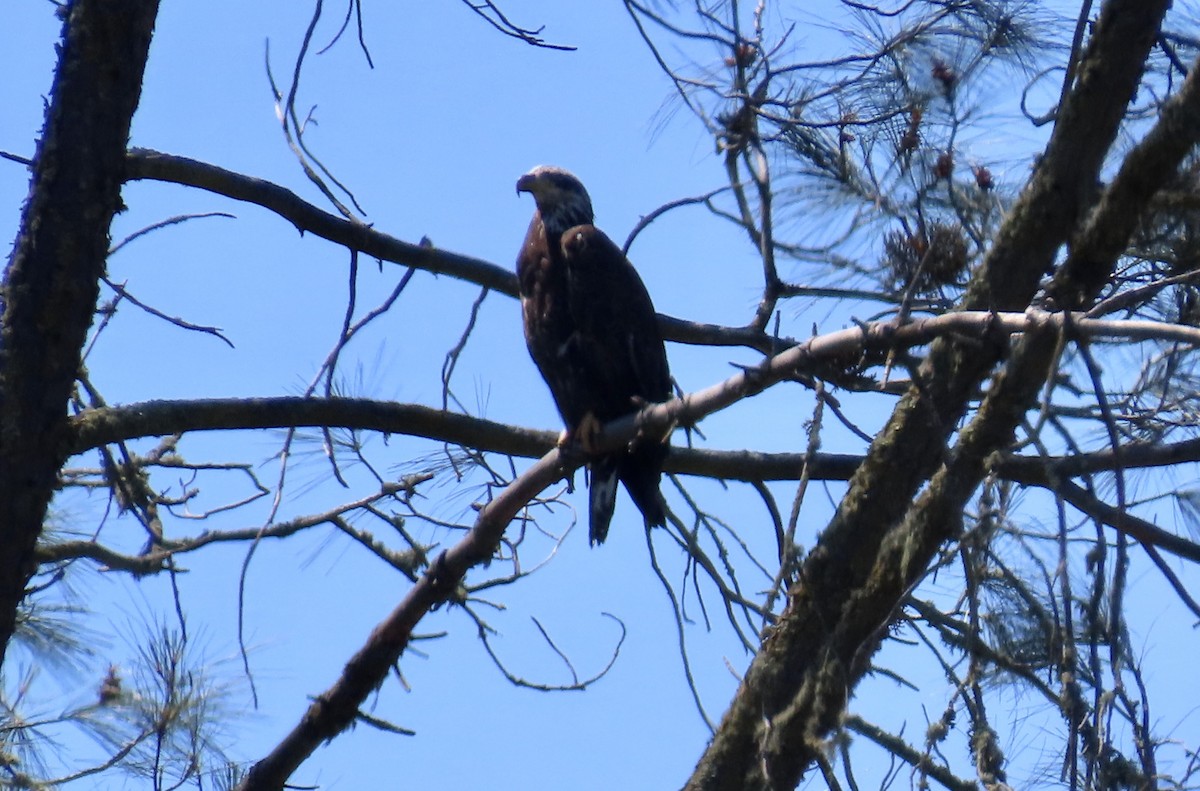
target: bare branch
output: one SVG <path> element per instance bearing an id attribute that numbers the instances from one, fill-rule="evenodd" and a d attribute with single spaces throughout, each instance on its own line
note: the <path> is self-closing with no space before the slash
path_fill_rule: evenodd
<path id="1" fill-rule="evenodd" d="M 539 36 L 544 28 L 528 29 L 512 23 L 492 0 L 462 0 L 463 3 L 497 30 L 506 35 L 515 38 L 533 46 L 546 49 L 565 51 L 572 51 L 577 50 L 576 46 L 553 44 L 546 41 Z"/>
<path id="2" fill-rule="evenodd" d="M 382 233 L 362 223 L 341 218 L 323 211 L 284 187 L 187 158 L 136 148 L 129 151 L 126 170 L 130 179 L 151 179 L 199 188 L 234 199 L 260 205 L 289 221 L 302 233 L 309 233 L 380 259 L 463 280 L 512 297 L 517 297 L 516 275 L 513 271 L 482 260 L 438 249 L 430 245 L 407 243 Z M 731 328 L 659 316 L 666 339 L 687 343 L 748 347 L 764 351 L 772 349 L 772 340 L 754 328 Z"/>

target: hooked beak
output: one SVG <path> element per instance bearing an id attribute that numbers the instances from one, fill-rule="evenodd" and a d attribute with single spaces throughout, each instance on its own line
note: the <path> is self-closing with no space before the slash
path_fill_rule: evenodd
<path id="1" fill-rule="evenodd" d="M 518 195 L 523 192 L 528 192 L 532 194 L 536 194 L 535 188 L 538 183 L 538 177 L 532 174 L 525 174 L 519 178 L 516 184 L 516 191 Z"/>

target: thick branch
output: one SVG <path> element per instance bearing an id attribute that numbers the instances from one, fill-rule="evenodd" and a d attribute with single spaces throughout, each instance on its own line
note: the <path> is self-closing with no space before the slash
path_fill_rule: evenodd
<path id="1" fill-rule="evenodd" d="M 70 420 L 75 436 L 73 454 L 108 443 L 194 431 L 316 427 L 335 427 L 421 437 L 524 458 L 540 458 L 555 447 L 558 436 L 554 431 L 529 429 L 417 405 L 359 399 L 280 398 L 161 401 L 88 410 Z M 1118 453 L 1110 449 L 1058 457 L 1003 455 L 993 460 L 990 470 L 1005 480 L 1055 491 L 1080 510 L 1143 543 L 1155 545 L 1181 557 L 1200 562 L 1196 545 L 1109 506 L 1068 482 L 1069 478 L 1094 473 L 1176 465 L 1200 460 L 1200 438 L 1173 443 L 1147 443 L 1123 446 Z M 864 455 L 824 453 L 770 453 L 673 447 L 665 463 L 666 472 L 749 482 L 797 480 L 806 466 L 812 480 L 848 481 L 865 459 Z M 172 553 L 192 551 L 214 541 L 237 541 L 262 537 L 282 537 L 327 520 L 355 504 L 325 514 L 273 526 L 264 534 L 255 529 L 202 535 L 133 559 L 89 542 L 66 542 L 39 548 L 38 562 L 50 562 L 85 556 L 112 567 L 139 573 L 156 572 Z M 684 408 L 682 400 L 663 405 L 661 419 Z M 651 411 L 645 419 L 656 420 Z"/>
<path id="2" fill-rule="evenodd" d="M 282 397 L 277 398 L 158 401 L 88 410 L 71 419 L 76 438 L 71 451 L 76 454 L 108 443 L 205 430 L 275 429 L 331 427 L 415 436 L 474 448 L 481 451 L 527 458 L 540 458 L 556 446 L 558 432 L 523 428 L 419 405 L 346 398 L 330 399 Z M 673 447 L 664 471 L 739 481 L 794 480 L 807 462 L 810 476 L 818 480 L 848 480 L 863 457 L 855 454 L 818 454 L 808 459 L 804 454 L 727 451 Z"/>
<path id="3" fill-rule="evenodd" d="M 469 568 L 489 562 L 508 524 L 537 494 L 577 466 L 579 462 L 563 460 L 557 447 L 538 461 L 482 509 L 472 529 L 464 539 L 439 557 L 388 617 L 373 632 L 360 652 L 347 664 L 341 678 L 309 707 L 301 721 L 270 754 L 256 765 L 238 787 L 239 791 L 281 789 L 291 774 L 321 742 L 332 739 L 352 724 L 363 701 L 381 684 L 408 644 L 413 628 L 428 611 L 442 602 L 452 599 Z M 723 382 L 675 400 L 645 408 L 640 413 L 609 423 L 593 441 L 598 452 L 624 446 L 641 432 L 654 435 L 678 423 L 692 423 L 787 377 L 811 358 L 858 346 L 864 333 L 857 329 L 813 339 L 768 360 L 754 370 L 742 372 Z"/>
<path id="4" fill-rule="evenodd" d="M 240 399 L 236 398 L 144 402 L 126 406 L 88 409 L 70 420 L 74 435 L 70 451 L 77 453 L 109 443 L 149 436 L 162 436 L 189 431 L 313 427 L 347 428 L 419 436 L 516 456 L 540 457 L 554 444 L 556 436 L 553 432 L 512 427 L 496 422 L 419 405 L 348 398 L 326 399 L 294 397 Z"/>
<path id="5" fill-rule="evenodd" d="M 114 442 L 194 431 L 316 427 L 333 427 L 421 437 L 518 457 L 539 458 L 555 447 L 558 435 L 554 431 L 523 428 L 419 405 L 346 398 L 322 399 L 279 397 L 275 398 L 160 401 L 88 410 L 70 419 L 73 454 Z M 1000 455 L 989 468 L 1000 477 L 1020 484 L 1053 489 L 1081 510 L 1140 541 L 1158 546 L 1182 557 L 1197 560 L 1194 545 L 1160 529 L 1136 521 L 1130 530 L 1112 507 L 1092 500 L 1081 500 L 1071 484 L 1055 482 L 1090 473 L 1169 466 L 1200 460 L 1200 438 L 1171 443 L 1145 443 L 1059 457 Z M 806 464 L 811 480 L 848 481 L 866 457 L 856 454 L 764 453 L 746 450 L 729 451 L 674 447 L 663 468 L 668 472 L 750 482 L 798 479 Z M 136 572 L 161 562 L 169 552 L 156 559 L 140 559 L 136 570 L 115 555 L 102 557 L 87 549 L 91 541 L 42 548 L 39 563 L 82 555 Z M 246 536 L 235 531 L 227 538 L 208 536 L 185 552 L 215 540 L 240 540 Z M 663 416 L 683 413 L 682 399 L 661 407 Z M 738 376 L 716 386 L 714 392 L 737 387 Z"/>
<path id="6" fill-rule="evenodd" d="M 275 428 L 334 427 L 419 436 L 499 453 L 534 458 L 547 452 L 556 438 L 552 432 L 521 428 L 419 405 L 350 398 L 325 399 L 279 397 L 269 398 L 157 401 L 87 410 L 70 419 L 69 453 L 76 454 L 113 442 L 192 431 Z M 1059 331 L 1068 327 L 1065 315 L 1035 311 L 1019 314 L 964 312 L 917 319 L 901 325 L 893 321 L 873 323 L 812 338 L 751 370 L 752 388 L 760 390 L 797 375 L 814 373 L 831 360 L 920 345 L 950 333 L 985 340 L 998 334 L 1019 334 L 1035 328 Z M 804 454 L 771 454 L 675 449 L 668 463 L 667 471 L 749 481 L 793 479 L 804 463 Z M 1069 326 L 1077 336 L 1167 340 L 1200 343 L 1200 329 L 1162 322 L 1072 319 Z M 1002 465 L 1002 474 L 1017 476 L 1034 465 L 1050 464 L 1061 477 L 1114 468 L 1112 453 L 1101 452 L 1046 462 L 1039 459 L 1008 458 Z M 1122 464 L 1128 467 L 1159 466 L 1195 459 L 1200 450 L 1200 440 L 1164 445 L 1136 445 L 1122 449 Z M 842 481 L 857 467 L 860 456 L 823 454 L 808 461 L 813 478 Z M 745 392 L 745 375 L 739 374 L 703 392 Z M 701 397 L 699 392 L 667 406 L 667 410 L 682 411 L 685 403 Z M 700 417 L 689 412 L 688 420 Z"/>
<path id="7" fill-rule="evenodd" d="M 508 523 L 538 493 L 574 468 L 576 462 L 566 462 L 555 448 L 530 468 L 481 511 L 469 535 L 436 561 L 389 617 L 374 630 L 363 649 L 351 660 L 341 678 L 310 707 L 299 724 L 268 757 L 255 766 L 239 789 L 278 789 L 321 742 L 332 739 L 352 723 L 363 700 L 381 684 L 406 647 L 413 628 L 428 610 L 453 597 L 469 568 L 489 561 Z M 891 331 L 916 335 L 929 329 L 911 325 L 872 333 L 871 328 L 849 330 L 815 338 L 766 361 L 751 371 L 742 372 L 721 383 L 664 404 L 653 405 L 632 416 L 610 423 L 594 440 L 599 451 L 621 447 L 641 432 L 655 434 L 677 423 L 693 423 L 794 374 L 809 361 L 855 348 L 866 338 L 880 344 L 892 336 Z M 1055 324 L 1046 313 L 1034 313 L 1022 318 L 1044 333 Z M 841 675 L 834 680 L 841 686 Z"/>
<path id="8" fill-rule="evenodd" d="M 863 586 L 852 591 L 824 642 L 826 655 L 798 691 L 797 697 L 767 737 L 763 750 L 786 761 L 790 758 L 789 747 L 799 741 L 811 743 L 811 733 L 825 731 L 828 713 L 844 704 L 847 690 L 860 679 L 899 601 L 923 576 L 942 544 L 962 531 L 962 512 L 984 476 L 989 455 L 1011 445 L 1016 427 L 1033 404 L 1056 359 L 1058 333 L 1039 327 L 1022 337 L 974 416 L 899 526 L 886 535 Z M 1058 281 L 1061 295 L 1070 295 L 1070 308 L 1089 305 L 1109 278 L 1156 186 L 1167 182 L 1200 136 L 1200 125 L 1185 123 L 1200 111 L 1200 80 L 1189 79 L 1176 97 L 1164 107 L 1160 121 L 1127 157 L 1106 194 L 1083 224 Z M 827 606 L 808 597 L 827 596 L 829 591 L 803 581 L 789 602 L 802 612 Z M 1118 513 L 1107 516 L 1123 532 L 1145 527 Z M 1148 542 L 1162 537 L 1141 529 L 1138 534 Z M 1187 551 L 1188 543 L 1176 541 L 1173 549 Z M 1106 14 L 1114 14 L 1116 2 L 1107 7 Z"/>
<path id="9" fill-rule="evenodd" d="M 920 383 L 901 401 L 854 479 L 833 520 L 806 561 L 785 613 L 751 665 L 730 709 L 687 786 L 691 789 L 757 789 L 794 787 L 839 716 L 904 591 L 894 573 L 876 582 L 877 560 L 886 537 L 945 454 L 945 440 L 962 415 L 971 395 L 999 358 L 1002 347 L 982 348 L 946 339 L 935 343 L 920 373 Z M 1101 164 L 1141 76 L 1147 54 L 1169 3 L 1111 0 L 1101 14 L 1076 87 L 1066 101 L 1039 168 L 1010 213 L 984 263 L 969 285 L 964 307 L 1021 311 L 1035 294 L 1041 274 L 1049 269 L 1060 246 L 1069 238 L 1095 189 Z M 904 558 L 905 573 L 924 566 L 937 544 L 919 540 Z M 946 526 L 940 525 L 924 537 L 945 536 Z M 985 434 L 994 437 L 1003 433 L 997 425 Z M 968 469 L 956 483 L 966 485 Z"/>
<path id="10" fill-rule="evenodd" d="M 1187 79 L 1177 94 L 1163 106 L 1157 121 L 1147 135 L 1126 155 L 1118 173 L 1092 213 L 1065 266 L 1057 273 L 1051 290 L 1062 308 L 1076 309 L 1090 302 L 1109 280 L 1115 259 L 1126 250 L 1130 238 L 1159 188 L 1170 181 L 1184 159 L 1195 147 L 1200 136 L 1200 84 L 1194 79 Z"/>
<path id="11" fill-rule="evenodd" d="M 34 162 L 30 198 L 25 207 L 3 286 L 3 316 L 0 328 L 0 662 L 12 634 L 16 610 L 36 565 L 33 552 L 66 451 L 59 442 L 67 415 L 67 403 L 79 366 L 81 348 L 92 320 L 107 255 L 111 218 L 120 206 L 120 192 L 125 174 L 125 155 L 131 119 L 138 102 L 158 0 L 79 0 L 70 4 L 43 133 Z"/>

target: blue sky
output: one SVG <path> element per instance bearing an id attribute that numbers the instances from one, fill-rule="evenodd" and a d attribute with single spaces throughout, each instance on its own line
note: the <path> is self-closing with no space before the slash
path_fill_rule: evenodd
<path id="1" fill-rule="evenodd" d="M 459 2 L 366 5 L 366 39 L 377 68 L 372 71 L 349 39 L 305 64 L 300 106 L 317 108 L 307 142 L 355 194 L 373 225 L 408 242 L 428 237 L 435 245 L 509 266 L 524 234 L 533 203 L 514 194 L 515 179 L 536 163 L 566 165 L 588 184 L 601 228 L 622 240 L 639 218 L 665 202 L 721 186 L 725 175 L 707 132 L 681 108 L 619 3 L 502 2 L 508 16 L 578 50 L 569 54 L 533 48 L 494 32 Z M 587 692 L 546 694 L 511 687 L 495 670 L 462 612 L 441 610 L 421 624 L 421 633 L 449 632 L 401 662 L 409 693 L 392 680 L 372 703 L 371 713 L 419 732 L 409 739 L 360 727 L 319 751 L 291 780 L 328 788 L 657 788 L 681 786 L 704 747 L 707 735 L 684 681 L 669 603 L 650 569 L 637 513 L 622 495 L 608 544 L 594 551 L 576 529 L 550 564 L 529 579 L 495 593 L 506 609 L 487 616 L 502 633 L 494 645 L 514 672 L 545 684 L 568 680 L 529 619 L 536 616 L 586 677 L 604 666 L 619 633 L 608 612 L 624 620 L 629 633 L 613 672 Z M 304 387 L 337 337 L 346 298 L 347 253 L 257 208 L 166 184 L 130 184 L 113 239 L 178 213 L 224 211 L 237 217 L 199 219 L 140 238 L 110 260 L 110 276 L 165 313 L 222 328 L 236 348 L 123 309 L 87 360 L 94 380 L 109 401 L 296 393 Z M 274 181 L 323 206 L 322 198 L 304 177 L 280 134 L 264 67 L 267 41 L 276 80 L 285 85 L 311 9 L 306 3 L 164 2 L 131 142 Z M 259 547 L 247 579 L 247 634 L 261 707 L 231 717 L 232 758 L 254 760 L 271 748 L 402 595 L 407 583 L 345 538 L 324 530 Z M 738 233 L 695 208 L 669 213 L 640 236 L 631 253 L 660 311 L 699 321 L 735 325 L 748 322 L 758 297 L 758 258 Z M 343 355 L 342 369 L 356 394 L 438 405 L 441 361 L 462 330 L 476 287 L 420 273 L 391 315 Z M 520 425 L 557 430 L 558 416 L 522 345 L 517 303 L 490 294 L 455 378 L 455 391 L 470 411 Z M 30 155 L 50 85 L 58 27 L 49 2 L 19 0 L 6 10 L 0 53 L 0 149 Z M 187 557 L 179 583 L 190 621 L 224 678 L 244 690 L 236 651 L 236 591 L 246 547 L 232 545 Z M 791 451 L 802 446 L 812 401 L 797 388 L 777 388 L 703 424 L 709 447 Z M 97 610 L 96 628 L 109 635 L 171 607 L 165 580 L 92 573 L 76 583 Z M 698 623 L 687 630 L 693 670 L 710 717 L 718 720 L 748 659 L 717 612 L 711 634 Z M 254 462 L 266 482 L 275 480 L 279 434 L 188 436 L 181 448 L 190 461 L 234 458 Z M 289 518 L 360 496 L 330 483 L 327 465 L 314 458 L 297 461 L 279 517 Z M 671 369 L 687 391 L 715 383 L 755 356 L 746 350 L 670 346 Z M 698 484 L 714 510 L 757 542 L 772 541 L 760 502 L 735 484 L 729 492 Z M 17 165 L 0 161 L 0 235 L 11 240 L 28 177 Z M 396 265 L 361 261 L 359 305 L 374 306 L 403 273 Z M 375 458 L 395 474 L 430 444 L 374 437 Z M 801 541 L 809 546 L 840 492 L 818 486 L 805 504 Z M 70 493 L 56 507 L 79 530 L 95 527 L 107 503 Z M 237 475 L 203 477 L 199 509 L 247 492 Z M 846 315 L 803 316 L 788 306 L 794 334 L 840 328 Z M 269 506 L 263 502 L 195 529 L 259 525 Z M 136 549 L 142 538 L 126 523 L 116 523 L 104 534 L 113 543 Z M 858 416 L 869 431 L 881 423 L 890 401 L 878 397 Z M 457 495 L 436 508 L 444 518 L 466 520 L 470 498 Z M 129 653 L 120 639 L 101 641 L 100 669 Z M 913 701 L 939 713 L 945 691 L 937 682 Z M 73 693 L 85 702 L 100 680 L 89 668 Z M 852 452 L 862 446 L 833 431 L 825 449 Z M 328 42 L 341 9 L 329 9 L 315 39 Z M 887 698 L 892 682 L 873 681 L 862 692 Z M 798 33 L 823 46 L 822 29 L 814 24 Z M 1145 647 L 1173 628 L 1166 614 Z M 680 578 L 679 556 L 662 561 Z M 560 516 L 545 527 L 561 532 L 568 522 Z"/>
<path id="2" fill-rule="evenodd" d="M 375 226 L 410 242 L 426 236 L 439 246 L 510 266 L 534 207 L 514 193 L 515 178 L 537 163 L 554 163 L 573 168 L 590 188 L 601 226 L 620 240 L 641 216 L 668 200 L 719 186 L 722 173 L 708 137 L 689 117 L 672 112 L 671 93 L 619 4 L 510 3 L 505 13 L 579 50 L 552 53 L 500 36 L 457 2 L 366 6 L 367 39 L 376 70 L 346 41 L 306 65 L 300 104 L 317 106 L 309 143 L 357 197 Z M 628 623 L 629 634 L 614 672 L 586 693 L 544 694 L 510 687 L 476 641 L 474 624 L 458 612 L 436 612 L 419 630 L 450 632 L 401 664 L 411 693 L 390 681 L 372 707 L 375 714 L 419 731 L 415 739 L 379 734 L 363 726 L 319 751 L 292 780 L 332 789 L 436 785 L 453 788 L 663 787 L 681 783 L 703 748 L 706 733 L 683 680 L 669 604 L 645 563 L 645 545 L 636 512 L 622 496 L 609 544 L 592 552 L 577 529 L 553 564 L 495 598 L 510 608 L 491 619 L 504 632 L 495 645 L 514 671 L 536 681 L 563 683 L 568 675 L 539 640 L 529 616 L 537 616 L 584 676 L 603 668 L 620 632 L 606 611 Z M 347 254 L 326 241 L 300 237 L 287 223 L 259 209 L 193 190 L 144 183 L 129 185 L 113 239 L 175 214 L 224 210 L 238 217 L 199 219 L 137 240 L 111 260 L 109 274 L 143 300 L 170 314 L 222 328 L 237 348 L 124 311 L 106 330 L 88 362 L 96 383 L 112 404 L 159 398 L 297 393 L 336 340 L 346 293 Z M 321 206 L 279 132 L 263 63 L 267 40 L 277 81 L 286 82 L 311 8 L 291 3 L 163 3 L 131 144 L 181 154 L 282 184 Z M 260 547 L 248 576 L 248 635 L 261 707 L 231 722 L 236 759 L 258 758 L 283 734 L 404 592 L 404 581 L 343 538 L 323 533 Z M 661 311 L 713 322 L 744 324 L 756 300 L 756 261 L 737 235 L 707 222 L 703 238 L 691 231 L 702 210 L 686 210 L 655 223 L 632 252 Z M 461 331 L 477 288 L 418 274 L 393 319 L 343 358 L 348 376 L 361 366 L 367 395 L 437 405 L 441 359 Z M 495 419 L 557 430 L 558 416 L 522 345 L 517 304 L 491 294 L 454 384 L 465 404 Z M 52 74 L 58 24 L 48 3 L 29 1 L 9 9 L 0 41 L 0 68 L 14 76 L 0 84 L 0 148 L 30 154 Z M 221 547 L 189 560 L 179 582 L 192 627 L 226 679 L 243 689 L 236 652 L 236 589 L 245 547 Z M 166 582 L 90 573 L 76 583 L 99 612 L 95 625 L 105 634 L 170 610 Z M 709 655 L 694 671 L 709 690 L 710 717 L 718 718 L 735 684 L 721 656 L 742 668 L 747 660 L 717 625 L 716 637 L 692 630 Z M 277 451 L 281 437 L 259 433 L 236 437 L 197 436 L 184 442 L 190 461 L 236 457 L 260 463 Z M 672 360 L 683 387 L 696 388 L 729 375 L 728 361 L 753 359 L 738 349 L 706 354 L 672 348 Z M 325 483 L 328 467 L 310 460 L 291 479 L 317 488 L 285 499 L 282 518 L 350 499 Z M 19 166 L 0 166 L 0 228 L 10 240 L 28 181 Z M 400 267 L 362 262 L 360 305 L 370 305 L 397 282 Z M 57 504 L 81 530 L 95 525 L 104 500 L 68 495 Z M 395 465 L 428 448 L 392 438 L 382 459 Z M 242 491 L 234 480 L 207 481 L 203 503 Z M 102 640 L 100 669 L 130 653 L 120 639 Z M 94 668 L 78 679 L 78 701 L 87 702 L 100 680 Z M 114 543 L 136 547 L 141 539 L 126 525 L 106 533 Z M 255 525 L 266 506 L 210 527 Z M 762 447 L 793 445 L 775 430 L 755 437 Z M 468 500 L 459 498 L 443 514 L 461 518 Z M 269 461 L 260 471 L 268 482 L 278 473 Z M 327 42 L 333 28 L 323 23 L 316 39 Z"/>

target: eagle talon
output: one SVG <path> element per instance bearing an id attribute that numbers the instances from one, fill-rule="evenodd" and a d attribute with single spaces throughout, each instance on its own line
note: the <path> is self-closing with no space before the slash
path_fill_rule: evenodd
<path id="1" fill-rule="evenodd" d="M 660 436 L 651 435 L 651 441 L 658 444 L 666 444 L 674 431 L 679 426 L 678 421 L 672 420 L 665 428 Z M 638 435 L 634 442 L 640 442 L 646 435 L 640 426 L 639 428 Z"/>
<path id="2" fill-rule="evenodd" d="M 603 426 L 593 413 L 589 411 L 584 416 L 574 431 L 574 437 L 586 455 L 591 456 L 597 453 L 596 447 L 597 439 Z"/>
<path id="3" fill-rule="evenodd" d="M 564 463 L 568 465 L 573 465 L 581 463 L 585 461 L 585 455 L 576 439 L 575 433 L 569 429 L 565 429 L 560 434 L 556 442 L 556 446 Z"/>

